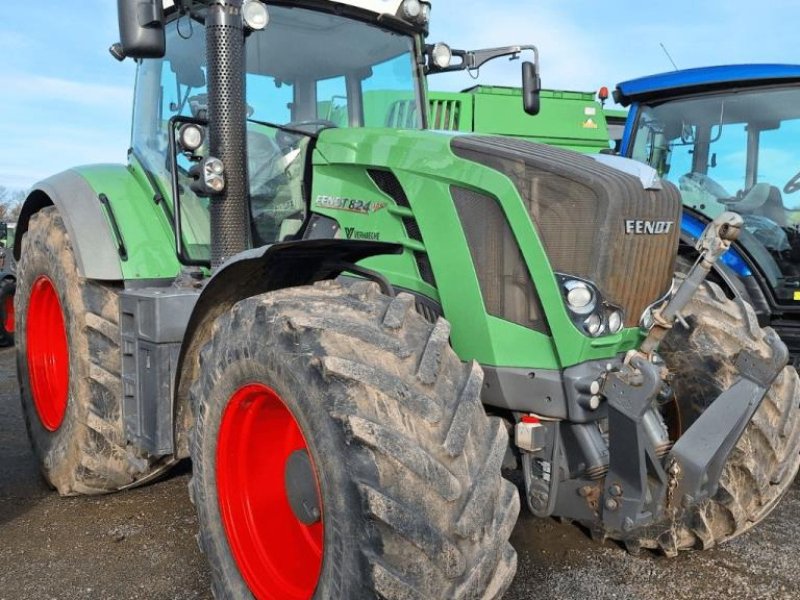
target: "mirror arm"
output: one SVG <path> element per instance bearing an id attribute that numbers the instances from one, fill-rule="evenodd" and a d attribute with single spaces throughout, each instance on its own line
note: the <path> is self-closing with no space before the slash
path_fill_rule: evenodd
<path id="1" fill-rule="evenodd" d="M 537 47 L 532 45 L 518 45 L 505 47 L 470 51 L 458 50 L 452 49 L 452 56 L 461 59 L 461 63 L 453 64 L 444 68 L 437 67 L 428 61 L 425 68 L 427 74 L 433 74 L 478 69 L 489 61 L 506 56 L 510 56 L 512 60 L 517 59 L 523 51 L 532 51 L 535 56 L 535 64 L 539 64 L 539 55 Z M 434 46 L 426 46 L 426 53 L 427 55 Z"/>

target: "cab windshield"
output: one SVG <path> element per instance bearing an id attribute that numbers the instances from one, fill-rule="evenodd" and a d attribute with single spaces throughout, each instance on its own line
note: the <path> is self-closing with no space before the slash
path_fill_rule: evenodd
<path id="1" fill-rule="evenodd" d="M 422 72 L 415 58 L 416 39 L 375 25 L 326 12 L 269 4 L 269 24 L 264 30 L 252 32 L 246 38 L 245 74 L 248 117 L 248 164 L 254 244 L 260 245 L 288 239 L 298 232 L 305 218 L 304 178 L 307 146 L 312 135 L 325 128 L 362 127 L 423 128 Z M 164 196 L 169 198 L 171 177 L 168 145 L 173 117 L 208 118 L 208 99 L 205 33 L 201 14 L 193 18 L 183 16 L 167 26 L 167 55 L 162 59 L 142 60 L 138 71 L 132 145 L 136 159 L 157 180 Z M 186 259 L 204 261 L 208 259 L 210 243 L 208 199 L 196 197 L 190 187 L 188 158 L 182 155 L 177 158 L 182 227 Z"/>
<path id="2" fill-rule="evenodd" d="M 634 133 L 632 158 L 651 164 L 664 177 L 679 187 L 685 205 L 712 219 L 727 209 L 739 213 L 744 219 L 746 231 L 740 240 L 771 284 L 778 302 L 794 303 L 800 300 L 800 102 L 800 89 L 770 88 L 683 99 L 642 107 Z"/>

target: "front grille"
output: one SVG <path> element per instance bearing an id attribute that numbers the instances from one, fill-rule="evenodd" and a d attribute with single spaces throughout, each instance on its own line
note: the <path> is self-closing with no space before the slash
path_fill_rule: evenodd
<path id="1" fill-rule="evenodd" d="M 467 189 L 453 186 L 451 192 L 467 241 L 480 285 L 482 295 L 487 312 L 494 316 L 546 334 L 549 332 L 539 299 L 529 272 L 516 240 L 497 200 Z"/>
<path id="2" fill-rule="evenodd" d="M 398 179 L 392 172 L 378 169 L 371 169 L 367 172 L 379 189 L 394 200 L 398 206 L 411 209 L 407 196 Z M 414 255 L 421 278 L 431 286 L 436 287 L 435 279 L 430 261 L 427 253 L 414 251 Z M 412 239 L 421 243 L 423 242 L 418 223 L 414 217 L 403 217 L 402 221 L 407 234 Z"/>
<path id="3" fill-rule="evenodd" d="M 554 271 L 589 279 L 599 287 L 606 300 L 624 309 L 626 326 L 637 326 L 644 310 L 666 292 L 671 285 L 680 231 L 680 197 L 676 188 L 666 182 L 662 191 L 645 191 L 637 178 L 599 163 L 589 157 L 547 146 L 505 138 L 463 136 L 453 139 L 453 151 L 463 158 L 494 168 L 509 177 L 517 188 L 535 224 Z M 643 235 L 626 234 L 626 220 L 669 221 L 673 223 L 669 234 Z"/>

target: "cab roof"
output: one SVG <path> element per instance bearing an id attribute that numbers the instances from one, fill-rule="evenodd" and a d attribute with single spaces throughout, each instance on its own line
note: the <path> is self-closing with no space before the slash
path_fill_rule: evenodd
<path id="1" fill-rule="evenodd" d="M 618 84 L 614 93 L 615 100 L 624 106 L 637 102 L 662 99 L 692 93 L 712 91 L 734 87 L 750 87 L 794 81 L 800 82 L 800 65 L 782 64 L 742 64 L 706 67 L 680 70 L 629 80 Z"/>

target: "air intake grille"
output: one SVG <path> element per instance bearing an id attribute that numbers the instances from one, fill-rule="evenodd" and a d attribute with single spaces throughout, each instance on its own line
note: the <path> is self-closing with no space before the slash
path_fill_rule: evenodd
<path id="1" fill-rule="evenodd" d="M 606 300 L 624 309 L 626 326 L 636 327 L 645 309 L 663 295 L 671 285 L 680 231 L 681 200 L 678 190 L 666 181 L 660 191 L 644 190 L 639 179 L 579 154 L 542 145 L 504 138 L 462 136 L 453 139 L 452 148 L 457 155 L 500 171 L 513 181 L 535 224 L 554 270 L 588 279 L 598 285 Z M 638 235 L 627 232 L 626 221 L 671 223 L 669 230 L 660 235 Z"/>
<path id="2" fill-rule="evenodd" d="M 546 334 L 549 332 L 538 295 L 514 235 L 496 199 L 460 187 L 451 187 L 451 192 L 468 244 L 480 285 L 487 312 L 494 316 Z"/>
<path id="3" fill-rule="evenodd" d="M 430 100 L 429 105 L 429 128 L 436 130 L 459 130 L 461 111 L 461 101 L 455 100 Z"/>
<path id="4" fill-rule="evenodd" d="M 399 207 L 410 208 L 410 204 L 401 184 L 392 172 L 378 169 L 370 169 L 368 173 L 380 190 L 392 198 Z M 430 285 L 436 287 L 435 277 L 427 254 L 423 252 L 414 252 L 415 258 L 421 278 Z M 402 221 L 409 238 L 422 243 L 422 236 L 416 219 L 412 217 L 404 217 Z"/>

